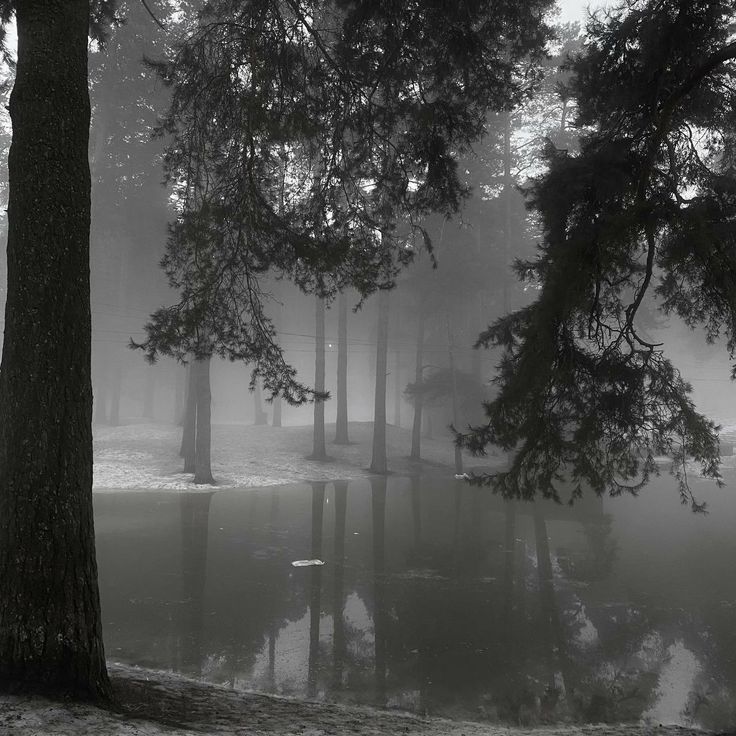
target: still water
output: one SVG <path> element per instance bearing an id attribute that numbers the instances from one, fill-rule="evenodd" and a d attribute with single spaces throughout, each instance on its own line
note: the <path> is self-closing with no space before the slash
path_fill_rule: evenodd
<path id="1" fill-rule="evenodd" d="M 694 515 L 679 503 L 673 481 L 664 475 L 635 498 L 589 499 L 571 509 L 548 502 L 505 504 L 484 490 L 438 477 L 380 479 L 174 495 L 124 492 L 95 495 L 97 542 L 107 655 L 113 660 L 185 673 L 237 687 L 331 700 L 376 704 L 444 716 L 511 724 L 648 720 L 727 730 L 736 724 L 736 480 L 723 490 L 695 481 L 696 493 L 709 501 L 710 515 Z M 293 567 L 293 560 L 321 559 L 324 566 Z"/>

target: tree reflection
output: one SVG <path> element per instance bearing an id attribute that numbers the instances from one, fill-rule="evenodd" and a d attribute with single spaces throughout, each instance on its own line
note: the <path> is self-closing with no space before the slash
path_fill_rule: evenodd
<path id="1" fill-rule="evenodd" d="M 201 675 L 203 654 L 204 596 L 206 581 L 209 515 L 210 505 L 214 491 L 205 493 L 184 493 L 180 495 L 182 567 L 182 603 L 180 609 L 180 652 L 179 667 L 180 671 L 197 676 Z"/>

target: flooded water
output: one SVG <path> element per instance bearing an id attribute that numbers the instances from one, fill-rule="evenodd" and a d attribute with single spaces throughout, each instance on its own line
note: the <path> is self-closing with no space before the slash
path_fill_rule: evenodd
<path id="1" fill-rule="evenodd" d="M 244 688 L 346 702 L 369 703 L 452 717 L 521 725 L 573 721 L 588 722 L 646 720 L 728 730 L 736 725 L 736 484 L 720 490 L 696 482 L 696 491 L 710 502 L 710 515 L 694 515 L 680 504 L 671 478 L 656 479 L 638 498 L 592 499 L 571 509 L 551 504 L 504 504 L 484 490 L 442 478 L 392 478 L 194 494 L 114 493 L 95 496 L 99 564 L 107 656 L 117 661 L 177 671 Z M 293 566 L 294 560 L 324 560 L 324 566 Z"/>

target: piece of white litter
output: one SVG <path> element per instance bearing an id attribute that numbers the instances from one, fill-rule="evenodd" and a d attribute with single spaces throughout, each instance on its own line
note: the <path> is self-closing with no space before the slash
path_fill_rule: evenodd
<path id="1" fill-rule="evenodd" d="M 309 560 L 296 560 L 291 563 L 293 567 L 321 566 L 324 565 L 324 561 L 317 559 L 313 559 Z"/>
<path id="2" fill-rule="evenodd" d="M 471 476 L 467 473 L 463 473 L 461 474 L 455 474 L 454 477 L 457 480 L 469 480 Z"/>

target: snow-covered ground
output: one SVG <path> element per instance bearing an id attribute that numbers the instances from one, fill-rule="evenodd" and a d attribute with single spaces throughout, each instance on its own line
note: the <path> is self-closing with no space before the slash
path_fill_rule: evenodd
<path id="1" fill-rule="evenodd" d="M 307 460 L 312 450 L 312 427 L 275 427 L 266 426 L 236 425 L 214 425 L 212 433 L 212 471 L 218 488 L 257 487 L 286 484 L 311 480 L 347 480 L 369 476 L 368 467 L 371 461 L 372 423 L 351 423 L 349 428 L 351 444 L 346 446 L 327 443 L 328 462 Z M 94 487 L 96 491 L 127 489 L 134 490 L 184 490 L 211 489 L 211 487 L 194 485 L 192 475 L 182 473 L 183 461 L 178 455 L 182 428 L 166 424 L 131 424 L 118 427 L 94 426 Z M 387 432 L 388 462 L 390 472 L 407 475 L 417 472 L 417 467 L 408 458 L 411 446 L 410 430 L 389 426 Z M 454 449 L 450 438 L 422 440 L 422 455 L 429 463 L 442 466 L 442 472 L 454 473 Z M 483 466 L 497 466 L 504 461 L 502 457 L 483 458 Z M 334 425 L 326 425 L 327 439 L 334 435 Z M 478 459 L 471 458 L 469 464 L 478 465 Z"/>
<path id="2" fill-rule="evenodd" d="M 703 732 L 690 729 L 629 724 L 615 725 L 566 725 L 519 729 L 412 715 L 363 707 L 308 702 L 282 697 L 242 692 L 165 673 L 114 665 L 110 668 L 115 694 L 124 705 L 124 710 L 116 712 L 76 703 L 58 703 L 35 697 L 0 696 L 0 736 L 204 736 L 343 736 L 393 736 L 397 734 L 408 736 L 703 736 Z"/>

